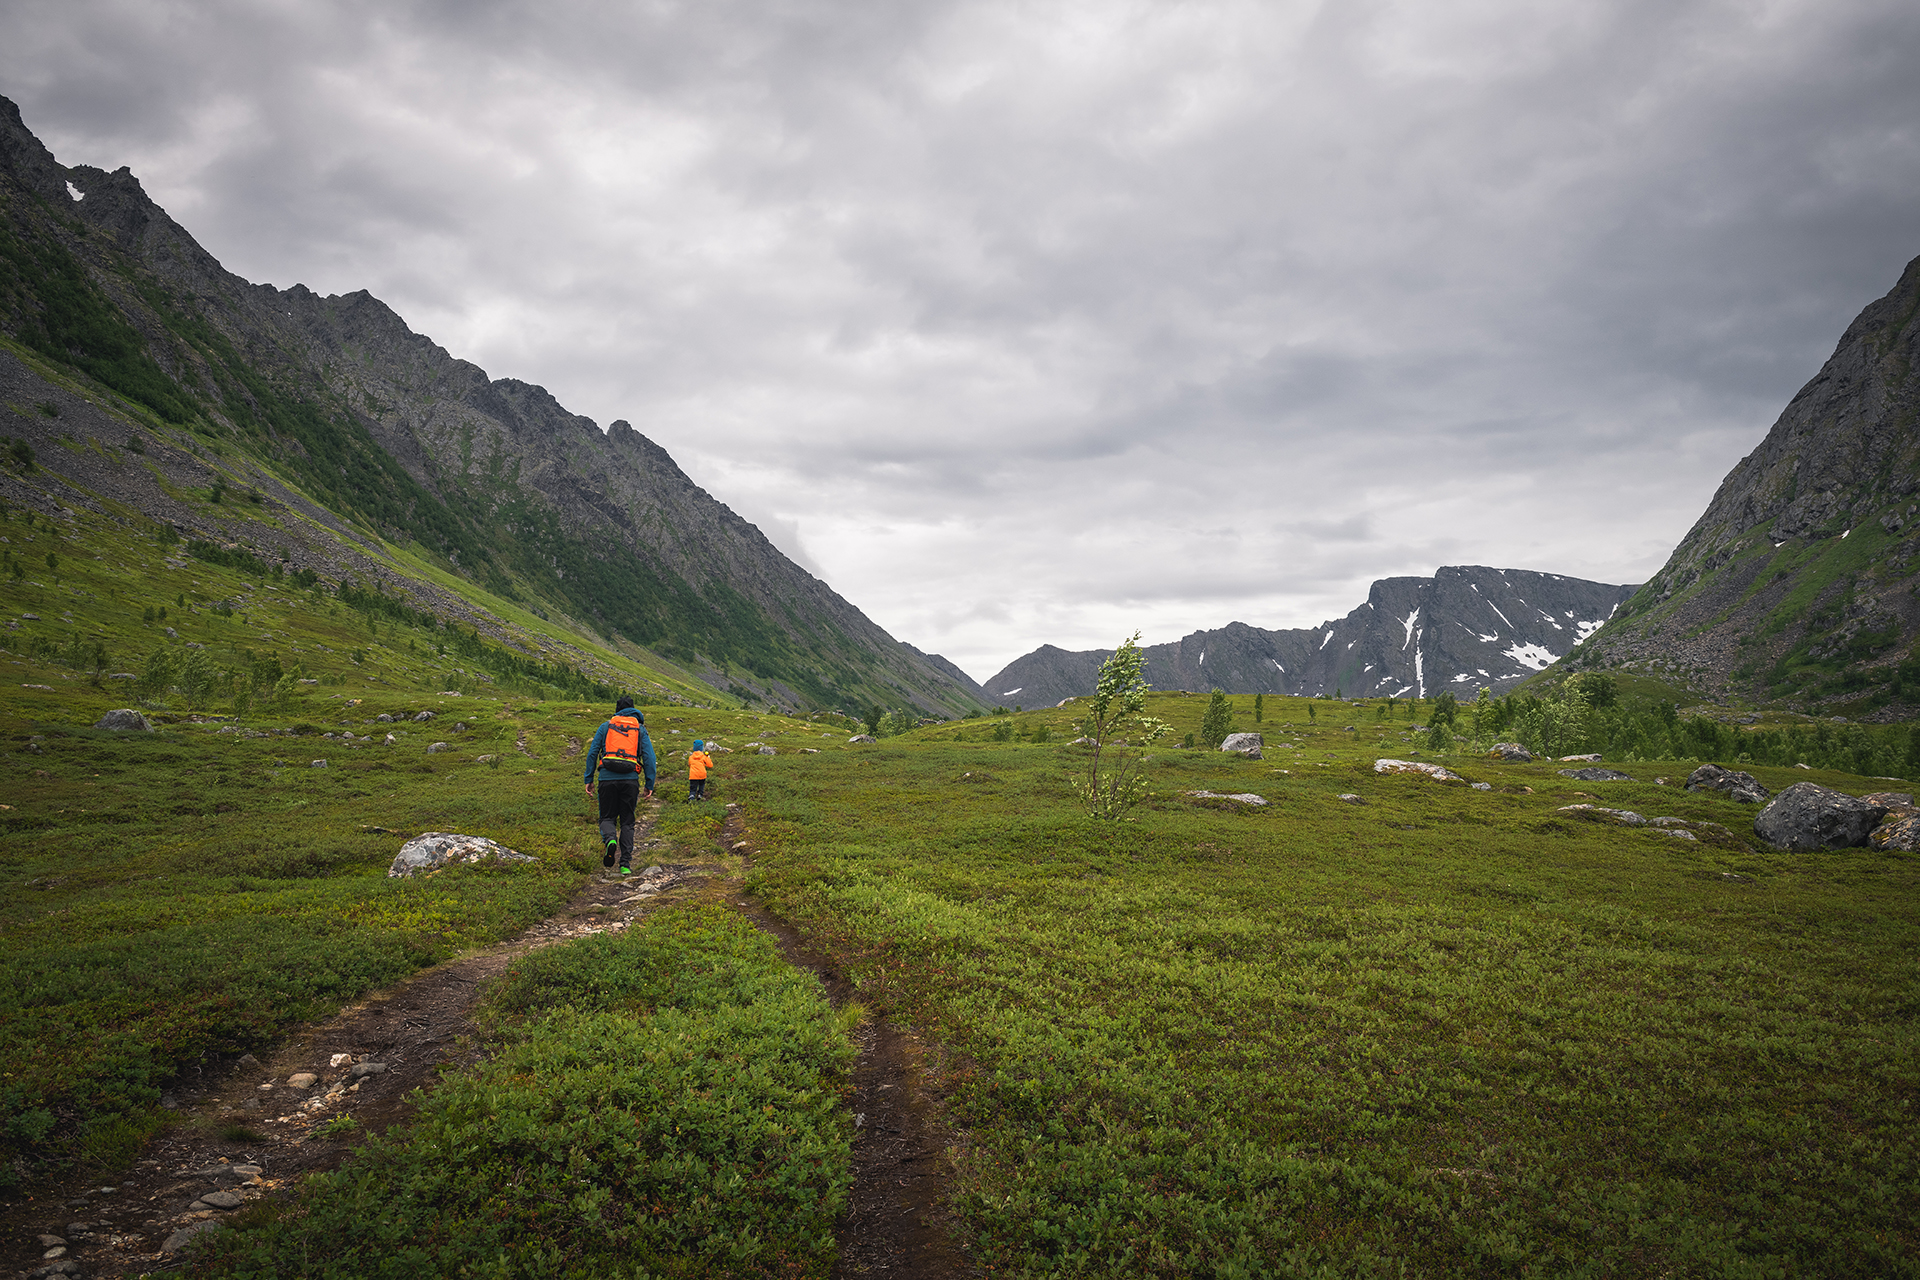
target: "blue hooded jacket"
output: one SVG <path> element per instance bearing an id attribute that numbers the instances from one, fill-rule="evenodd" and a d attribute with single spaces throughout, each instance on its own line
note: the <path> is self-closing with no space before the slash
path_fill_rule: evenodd
<path id="1" fill-rule="evenodd" d="M 622 782 L 632 780 L 635 775 L 612 773 L 598 770 L 610 724 L 604 721 L 596 732 L 587 753 L 583 778 L 583 783 L 594 783 L 598 772 L 598 782 Z M 616 714 L 629 713 L 642 724 L 639 733 L 641 762 L 644 773 L 645 789 L 651 791 L 655 789 L 657 766 L 655 755 L 642 713 L 633 708 L 618 708 Z"/>

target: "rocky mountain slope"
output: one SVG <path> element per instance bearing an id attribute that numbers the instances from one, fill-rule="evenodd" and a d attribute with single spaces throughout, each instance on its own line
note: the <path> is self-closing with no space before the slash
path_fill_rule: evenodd
<path id="1" fill-rule="evenodd" d="M 1920 663 L 1914 656 L 1920 623 L 1920 349 L 1920 258 L 1914 259 L 1889 294 L 1868 306 L 1848 328 L 1821 371 L 1794 396 L 1761 444 L 1728 474 L 1708 507 L 1660 571 L 1569 663 L 1581 667 L 1678 671 L 1712 694 L 1788 700 L 1802 706 L 1894 718 L 1920 713 Z"/>
<path id="2" fill-rule="evenodd" d="M 1324 694 L 1428 696 L 1447 688 L 1470 698 L 1483 685 L 1500 694 L 1549 665 L 1591 634 L 1637 589 L 1536 572 L 1464 566 L 1442 568 L 1431 578 L 1400 577 L 1375 581 L 1365 602 L 1343 618 L 1309 629 L 1266 630 L 1238 622 L 1147 648 L 1147 680 L 1156 688 L 1315 696 Z M 1109 650 L 1073 652 L 1046 645 L 1012 662 L 983 685 L 989 697 L 1002 705 L 1038 706 L 1090 692 Z"/>
<path id="3" fill-rule="evenodd" d="M 0 98 L 0 331 L 13 341 L 11 430 L 50 463 L 61 426 L 20 406 L 59 398 L 25 385 L 52 370 L 151 428 L 156 444 L 204 459 L 210 491 L 216 473 L 303 517 L 259 547 L 330 576 L 358 572 L 405 594 L 434 595 L 421 576 L 356 560 L 384 538 L 468 583 L 542 613 L 559 611 L 596 634 L 665 655 L 718 687 L 795 706 L 909 705 L 951 713 L 976 704 L 978 686 L 887 634 L 850 603 L 781 554 L 754 527 L 691 482 L 664 450 L 622 420 L 604 432 L 537 385 L 497 378 L 443 350 L 366 292 L 330 297 L 251 283 L 228 272 L 147 196 L 131 172 L 64 166 L 26 129 L 14 104 Z M 212 532 L 204 510 L 162 502 L 137 484 L 127 495 L 157 517 Z"/>

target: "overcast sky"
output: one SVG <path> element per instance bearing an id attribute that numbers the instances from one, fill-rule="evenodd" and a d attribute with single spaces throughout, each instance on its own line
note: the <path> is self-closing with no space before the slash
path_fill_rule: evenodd
<path id="1" fill-rule="evenodd" d="M 1863 306 L 1889 289 L 1920 243 L 1920 6 L 1909 0 L 1418 0 L 1334 3 L 641 2 L 0 0 L 0 89 L 65 164 L 130 165 L 150 193 L 235 273 L 334 294 L 367 288 L 458 357 L 533 383 L 603 424 L 623 417 L 668 449 L 693 477 L 902 640 L 948 655 L 980 679 L 1039 644 L 1107 648 L 1138 627 L 1154 643 L 1227 622 L 1306 627 L 1356 606 L 1371 579 L 1472 562 L 1633 583 L 1652 573 Z"/>

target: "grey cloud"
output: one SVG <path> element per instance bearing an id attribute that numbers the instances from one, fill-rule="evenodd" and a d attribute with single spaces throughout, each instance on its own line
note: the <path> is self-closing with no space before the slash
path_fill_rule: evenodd
<path id="1" fill-rule="evenodd" d="M 1304 626 L 1351 609 L 1371 578 L 1475 561 L 1627 581 L 1651 571 L 1857 312 L 1919 248 L 1920 10 L 1894 0 L 1581 4 L 1013 5 L 383 3 L 70 2 L 10 5 L 0 84 L 63 158 L 133 169 L 231 267 L 260 280 L 373 291 L 457 355 L 534 383 L 602 422 L 624 416 L 894 633 L 983 673 L 1036 644 L 1109 645 L 1137 625 L 1162 638 L 1232 618 Z"/>

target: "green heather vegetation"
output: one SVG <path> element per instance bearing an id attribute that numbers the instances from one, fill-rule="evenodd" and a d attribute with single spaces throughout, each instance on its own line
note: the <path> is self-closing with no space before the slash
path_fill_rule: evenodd
<path id="1" fill-rule="evenodd" d="M 1150 753 L 1151 794 L 1124 823 L 1090 821 L 1075 788 L 1085 748 L 955 739 L 948 727 L 849 754 L 755 760 L 740 787 L 760 843 L 750 887 L 835 949 L 872 1004 L 921 1026 L 953 1056 L 953 1116 L 968 1136 L 958 1200 L 978 1255 L 1009 1275 L 1888 1275 L 1920 1271 L 1912 1208 L 1920 1194 L 1919 895 L 1913 856 L 1864 850 L 1786 856 L 1751 840 L 1749 807 L 1654 782 L 1690 770 L 1692 759 L 1629 765 L 1598 803 L 1726 825 L 1725 846 L 1587 823 L 1564 811 L 1596 789 L 1537 765 L 1453 764 L 1490 792 L 1372 772 L 1374 757 L 1406 753 L 1415 735 L 1370 707 L 1267 698 L 1265 761 L 1173 748 Z M 1147 711 L 1196 732 L 1206 699 L 1151 694 Z M 1832 773 L 1755 768 L 1775 788 L 1806 778 L 1858 791 L 1880 784 Z M 1185 797 L 1199 789 L 1262 794 L 1264 809 Z M 1014 720 L 1066 730 L 1073 707 Z"/>
<path id="2" fill-rule="evenodd" d="M 220 1233 L 200 1274 L 237 1277 L 393 1277 L 479 1275 L 630 1277 L 825 1275 L 834 1253 L 832 1229 L 850 1183 L 848 1146 L 853 1124 L 841 1105 L 857 1005 L 836 1016 L 815 982 L 784 962 L 769 939 L 723 907 L 698 905 L 665 909 L 629 931 L 531 953 L 492 990 L 485 1014 L 492 1031 L 489 1061 L 442 1083 L 409 1128 L 365 1143 L 344 1171 L 312 1180 L 298 1206 L 251 1229 Z"/>
<path id="3" fill-rule="evenodd" d="M 684 743 L 765 741 L 778 755 L 725 754 L 716 793 L 741 805 L 756 852 L 747 887 L 857 981 L 863 1002 L 917 1028 L 945 1059 L 959 1229 L 977 1257 L 1006 1275 L 1916 1274 L 1912 1205 L 1920 1195 L 1920 897 L 1912 855 L 1866 850 L 1788 856 L 1751 838 L 1751 808 L 1677 786 L 1700 760 L 1748 768 L 1773 789 L 1807 779 L 1861 794 L 1915 775 L 1911 729 L 1707 713 L 1646 679 L 1580 676 L 1501 699 L 1373 702 L 1132 693 L 1119 681 L 1106 718 L 1165 735 L 1126 749 L 1125 806 L 1089 816 L 1091 701 L 924 725 L 876 708 L 882 743 L 852 747 L 853 716 L 764 716 L 467 586 L 518 631 L 522 652 L 363 584 L 300 579 L 228 546 L 191 547 L 154 528 L 13 512 L 0 522 L 11 627 L 0 633 L 0 874 L 0 1194 L 124 1167 L 171 1114 L 160 1101 L 173 1074 L 261 1047 L 423 966 L 499 942 L 556 910 L 598 867 L 577 752 L 621 688 L 642 695 L 671 798 Z M 487 1063 L 447 1074 L 416 1115 L 278 1213 L 249 1210 L 199 1265 L 232 1276 L 378 1271 L 535 1275 L 824 1275 L 853 1139 L 842 1100 L 849 1022 L 716 901 L 666 908 L 631 935 L 543 950 L 489 997 Z M 402 838 L 427 829 L 485 834 L 540 860 L 401 881 L 384 874 Z M 655 829 L 672 858 L 743 870 L 715 846 L 720 808 L 667 804 Z M 1478 748 L 1513 739 L 1560 754 L 1598 749 L 1633 782 L 1579 783 L 1550 763 L 1488 764 Z M 1582 821 L 1577 802 L 1724 825 L 1696 841 Z M 1490 791 L 1373 772 L 1381 756 L 1440 760 Z M 1167 744 L 1256 723 L 1264 761 Z M 115 735 L 88 727 L 114 706 L 143 707 L 158 732 Z M 1186 792 L 1260 794 L 1259 809 Z M 397 571 L 432 572 L 390 547 Z"/>

